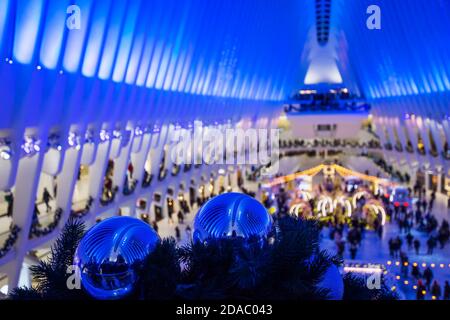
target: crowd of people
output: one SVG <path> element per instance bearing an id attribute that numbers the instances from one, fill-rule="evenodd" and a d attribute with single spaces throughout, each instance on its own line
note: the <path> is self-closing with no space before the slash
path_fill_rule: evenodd
<path id="1" fill-rule="evenodd" d="M 288 112 L 317 111 L 321 110 L 346 111 L 364 111 L 368 112 L 371 108 L 371 106 L 363 101 L 355 95 L 350 93 L 346 90 L 339 89 L 331 92 L 299 92 L 292 96 L 292 100 L 297 100 L 294 102 L 286 106 L 284 111 Z M 294 103 L 298 101 L 298 104 Z"/>
<path id="2" fill-rule="evenodd" d="M 420 271 L 420 266 L 409 262 L 411 255 L 424 255 L 433 256 L 438 246 L 441 250 L 445 248 L 450 238 L 450 230 L 448 221 L 444 219 L 440 222 L 433 214 L 434 205 L 436 201 L 436 191 L 432 192 L 428 197 L 422 185 L 414 190 L 408 189 L 409 196 L 414 199 L 414 205 L 409 206 L 392 202 L 390 198 L 381 193 L 377 194 L 372 193 L 371 196 L 382 204 L 386 214 L 386 221 L 392 226 L 398 226 L 398 233 L 391 238 L 383 237 L 383 225 L 378 217 L 371 219 L 366 215 L 362 214 L 366 198 L 359 198 L 351 218 L 345 218 L 340 207 L 336 207 L 333 215 L 326 218 L 316 214 L 314 209 L 320 196 L 316 196 L 308 201 L 312 209 L 310 214 L 321 221 L 320 226 L 328 230 L 330 239 L 334 241 L 337 254 L 343 258 L 348 253 L 350 259 L 355 260 L 367 230 L 371 230 L 378 235 L 380 241 L 386 241 L 389 249 L 389 257 L 400 260 L 401 270 L 404 277 L 413 277 L 416 282 L 416 288 L 417 299 L 424 299 L 428 292 L 435 299 L 450 299 L 450 288 L 447 280 L 436 278 L 430 266 Z M 276 217 L 281 215 L 288 214 L 290 202 L 294 196 L 282 187 L 274 193 L 275 201 L 268 196 L 265 200 L 264 205 L 269 208 L 275 205 L 277 209 Z M 329 179 L 324 179 L 317 189 L 317 193 L 334 193 L 341 192 L 346 189 L 338 183 L 330 183 Z M 364 190 L 370 192 L 368 186 L 363 186 Z M 351 197 L 354 193 L 347 194 Z"/>

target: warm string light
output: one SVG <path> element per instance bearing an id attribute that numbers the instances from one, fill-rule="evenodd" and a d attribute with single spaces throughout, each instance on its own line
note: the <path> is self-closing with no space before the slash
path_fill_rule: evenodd
<path id="1" fill-rule="evenodd" d="M 432 268 L 436 268 L 439 265 L 440 268 L 445 268 L 446 266 L 446 264 L 442 263 L 436 264 L 438 263 L 431 263 L 428 265 Z M 391 265 L 400 266 L 401 262 L 399 261 L 391 262 L 393 261 L 389 260 L 385 263 L 388 265 Z M 418 262 L 414 262 L 413 261 L 412 266 L 416 267 L 420 264 Z M 421 266 L 425 268 L 428 264 L 426 262 L 422 262 L 424 263 L 421 263 Z M 409 266 L 410 263 L 409 262 L 405 262 L 404 261 L 403 266 Z M 449 269 L 450 268 L 450 264 L 448 264 Z"/>
<path id="2" fill-rule="evenodd" d="M 331 169 L 335 171 L 340 175 L 344 177 L 349 176 L 354 176 L 360 179 L 368 181 L 377 184 L 386 184 L 386 180 L 373 176 L 366 175 L 343 167 L 335 164 L 327 165 L 322 164 L 315 167 L 299 172 L 274 179 L 270 182 L 263 184 L 265 188 L 266 187 L 272 187 L 277 185 L 286 183 L 293 180 L 305 175 L 313 177 L 323 170 L 327 170 Z"/>
<path id="3" fill-rule="evenodd" d="M 354 266 L 356 267 L 344 267 L 344 272 L 348 272 L 365 273 L 370 274 L 377 273 L 381 273 L 382 271 L 383 270 L 379 268 L 367 267 L 358 267 Z"/>
<path id="4" fill-rule="evenodd" d="M 405 279 L 402 280 L 401 276 L 396 274 L 395 279 L 400 282 L 401 280 L 404 285 L 409 285 L 409 280 Z M 418 285 L 414 285 L 412 286 L 413 290 L 417 290 L 418 289 Z M 391 287 L 391 290 L 394 291 L 398 288 L 395 285 Z M 424 297 L 427 293 L 426 290 L 422 290 L 422 294 Z M 387 263 L 387 265 L 392 265 L 392 261 L 388 260 Z M 433 300 L 437 300 L 437 298 L 436 296 L 432 296 L 431 299 Z M 418 266 L 418 264 L 419 263 L 415 262 L 411 265 L 416 266 Z M 431 267 L 435 267 L 437 265 L 433 263 L 430 264 Z M 441 263 L 440 266 L 440 267 L 444 269 L 445 265 Z M 407 266 L 408 266 L 408 263 L 406 262 L 402 265 Z M 387 269 L 384 273 L 385 275 L 388 273 Z M 396 261 L 395 265 L 398 266 L 398 265 Z M 426 266 L 426 263 L 421 264 Z M 450 268 L 450 263 L 449 266 Z"/>

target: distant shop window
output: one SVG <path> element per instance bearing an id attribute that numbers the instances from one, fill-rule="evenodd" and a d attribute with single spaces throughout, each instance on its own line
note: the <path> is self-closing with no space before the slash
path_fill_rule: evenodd
<path id="1" fill-rule="evenodd" d="M 437 175 L 429 174 L 429 180 L 428 189 L 431 190 L 437 190 L 438 181 L 438 177 Z"/>
<path id="2" fill-rule="evenodd" d="M 317 131 L 335 131 L 337 127 L 337 125 L 336 124 L 330 125 L 332 124 L 319 124 L 321 125 L 317 125 Z"/>
<path id="3" fill-rule="evenodd" d="M 444 174 L 442 174 L 440 175 L 441 181 L 441 188 L 440 192 L 445 195 L 447 194 L 447 192 L 446 188 L 447 188 L 446 183 L 446 181 L 447 183 L 446 178 Z"/>

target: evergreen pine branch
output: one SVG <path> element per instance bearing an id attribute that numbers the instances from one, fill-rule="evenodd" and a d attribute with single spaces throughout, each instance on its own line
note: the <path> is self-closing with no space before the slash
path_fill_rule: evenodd
<path id="1" fill-rule="evenodd" d="M 42 299 L 42 295 L 36 289 L 32 288 L 23 287 L 19 287 L 13 289 L 8 298 L 14 300 L 38 300 Z"/>
<path id="2" fill-rule="evenodd" d="M 344 282 L 344 295 L 343 300 L 398 300 L 398 295 L 394 292 L 389 289 L 383 280 L 379 289 L 369 289 L 364 278 L 363 277 L 359 277 L 351 273 L 347 273 L 343 278 Z"/>
<path id="3" fill-rule="evenodd" d="M 333 264 L 339 265 L 343 260 L 319 249 L 319 230 L 316 222 L 287 217 L 277 222 L 278 235 L 274 243 L 270 245 L 268 240 L 255 238 L 245 239 L 241 238 L 209 239 L 204 243 L 193 243 L 177 248 L 175 240 L 171 238 L 162 240 L 145 260 L 138 272 L 138 280 L 134 293 L 128 299 L 170 300 L 174 299 L 205 300 L 231 299 L 248 300 L 313 300 L 326 299 L 329 293 L 329 289 L 318 287 L 327 269 Z M 70 220 L 64 228 L 61 235 L 52 247 L 50 259 L 30 268 L 34 280 L 37 284 L 36 288 L 16 288 L 10 297 L 17 300 L 30 299 L 70 299 L 91 298 L 82 290 L 68 290 L 67 285 L 67 268 L 72 264 L 76 248 L 84 233 L 84 224 L 76 220 Z M 383 282 L 381 290 L 369 290 L 363 280 L 348 273 L 344 278 L 344 299 L 378 300 L 397 299 L 396 294 L 391 292 Z"/>
<path id="4" fill-rule="evenodd" d="M 164 239 L 158 244 L 153 252 L 146 259 L 139 273 L 138 299 L 161 300 L 175 299 L 177 285 L 181 277 L 181 270 L 178 253 L 176 246 L 176 242 L 174 238 L 167 238 L 169 239 Z"/>
<path id="5" fill-rule="evenodd" d="M 41 261 L 36 265 L 30 267 L 30 271 L 33 279 L 37 285 L 35 289 L 26 289 L 22 288 L 21 291 L 14 291 L 11 295 L 12 299 L 25 297 L 27 291 L 30 295 L 30 299 L 35 299 L 39 297 L 43 299 L 54 299 L 77 298 L 85 297 L 83 290 L 70 290 L 67 286 L 67 280 L 70 275 L 67 268 L 72 265 L 77 246 L 84 234 L 85 227 L 83 222 L 71 218 L 64 227 L 60 235 L 52 246 L 50 256 L 48 261 Z"/>

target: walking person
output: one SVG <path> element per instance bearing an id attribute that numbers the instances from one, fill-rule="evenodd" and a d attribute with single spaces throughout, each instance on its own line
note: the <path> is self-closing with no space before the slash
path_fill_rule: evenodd
<path id="1" fill-rule="evenodd" d="M 411 274 L 415 279 L 419 279 L 421 276 L 421 274 L 419 268 L 417 264 L 413 264 L 413 265 L 412 269 Z"/>
<path id="2" fill-rule="evenodd" d="M 133 179 L 134 167 L 131 161 L 128 166 L 128 170 L 130 177 L 131 181 Z"/>
<path id="3" fill-rule="evenodd" d="M 179 210 L 177 215 L 178 221 L 179 224 L 183 224 L 184 222 L 184 216 L 181 210 Z"/>
<path id="4" fill-rule="evenodd" d="M 190 239 L 191 237 L 191 229 L 190 225 L 187 225 L 185 230 L 186 232 L 187 238 Z"/>
<path id="5" fill-rule="evenodd" d="M 173 210 L 170 206 L 168 209 L 168 213 L 169 223 L 170 225 L 174 223 L 172 216 L 173 216 Z"/>
<path id="6" fill-rule="evenodd" d="M 419 300 L 424 300 L 425 295 L 426 291 L 426 288 L 422 281 L 423 280 L 419 280 L 417 284 L 416 299 Z"/>
<path id="7" fill-rule="evenodd" d="M 450 300 L 450 286 L 449 281 L 445 281 L 444 289 L 444 293 L 443 298 L 445 300 Z"/>
<path id="8" fill-rule="evenodd" d="M 152 224 L 152 226 L 156 233 L 158 233 L 158 229 L 159 229 L 158 225 L 156 221 L 153 221 Z"/>
<path id="9" fill-rule="evenodd" d="M 408 233 L 406 236 L 406 238 L 408 249 L 409 250 L 411 250 L 413 245 L 414 236 L 409 232 Z"/>
<path id="10" fill-rule="evenodd" d="M 46 211 L 48 212 L 52 209 L 49 203 L 53 198 L 50 194 L 47 188 L 44 188 L 43 195 L 42 197 L 44 202 L 46 206 Z"/>
<path id="11" fill-rule="evenodd" d="M 424 212 L 428 211 L 427 210 L 427 200 L 426 202 L 425 197 L 422 202 L 423 213 Z"/>
<path id="12" fill-rule="evenodd" d="M 427 250 L 428 255 L 432 255 L 433 253 L 433 251 L 436 245 L 436 241 L 434 237 L 433 236 L 429 236 L 431 237 L 427 240 L 427 242 L 428 252 Z"/>
<path id="13" fill-rule="evenodd" d="M 175 228 L 175 233 L 177 241 L 180 241 L 181 237 L 180 232 L 180 230 L 177 225 Z"/>
<path id="14" fill-rule="evenodd" d="M 53 176 L 53 196 L 56 200 L 57 194 L 57 176 Z"/>
<path id="15" fill-rule="evenodd" d="M 414 246 L 416 255 L 419 255 L 420 246 L 421 244 L 420 245 L 420 240 L 416 239 L 415 239 L 413 243 L 414 243 Z"/>
<path id="16" fill-rule="evenodd" d="M 441 288 L 439 284 L 435 279 L 431 288 L 431 293 L 434 298 L 435 299 L 439 300 L 441 296 L 442 292 L 441 293 Z"/>
<path id="17" fill-rule="evenodd" d="M 7 190 L 5 195 L 4 198 L 7 204 L 7 215 L 8 217 L 12 217 L 13 211 L 14 196 L 11 190 Z"/>
<path id="18" fill-rule="evenodd" d="M 439 228 L 438 235 L 438 240 L 441 249 L 444 249 L 445 245 L 447 242 L 450 236 L 450 231 L 449 227 L 448 222 L 444 220 L 442 223 L 441 227 Z"/>
<path id="19" fill-rule="evenodd" d="M 431 197 L 429 203 L 429 211 L 431 212 L 433 208 L 435 199 L 436 199 L 436 194 L 434 190 L 431 195 Z"/>
<path id="20" fill-rule="evenodd" d="M 41 226 L 40 222 L 39 221 L 38 215 L 40 215 L 40 212 L 38 207 L 36 203 L 35 203 L 33 212 L 32 221 L 32 225 Z"/>
<path id="21" fill-rule="evenodd" d="M 426 281 L 426 286 L 429 291 L 431 284 L 431 283 L 433 279 L 433 271 L 429 268 L 431 267 L 427 267 L 424 271 L 423 276 Z"/>

